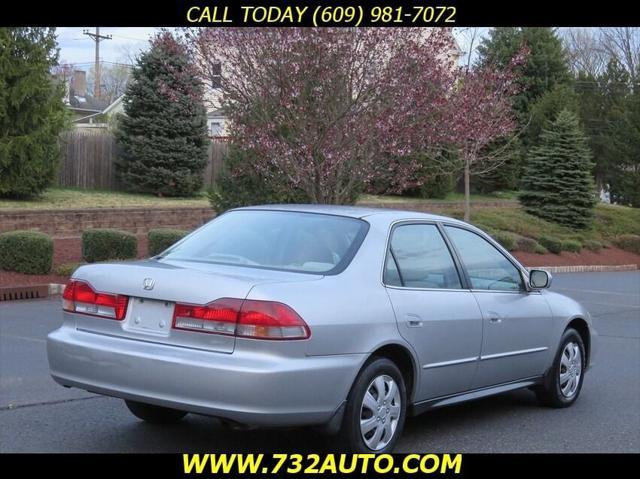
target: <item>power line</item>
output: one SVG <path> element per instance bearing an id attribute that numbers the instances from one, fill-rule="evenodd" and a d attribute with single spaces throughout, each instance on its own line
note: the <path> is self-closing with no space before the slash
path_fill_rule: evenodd
<path id="1" fill-rule="evenodd" d="M 98 99 L 100 98 L 100 67 L 99 50 L 99 46 L 100 42 L 104 40 L 108 40 L 112 39 L 112 35 L 100 35 L 100 27 L 95 27 L 95 33 L 89 32 L 88 30 L 84 30 L 83 34 L 91 38 L 95 43 L 95 68 L 94 97 Z"/>

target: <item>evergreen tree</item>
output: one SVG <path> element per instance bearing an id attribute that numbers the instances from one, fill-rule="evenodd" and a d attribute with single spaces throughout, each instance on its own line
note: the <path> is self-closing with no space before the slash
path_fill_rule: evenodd
<path id="1" fill-rule="evenodd" d="M 571 89 L 572 78 L 566 60 L 561 41 L 553 28 L 541 27 L 498 27 L 491 30 L 489 34 L 478 47 L 478 62 L 480 66 L 489 65 L 506 66 L 513 56 L 524 44 L 529 48 L 529 54 L 520 72 L 520 91 L 513 99 L 514 109 L 519 125 L 517 131 L 519 138 L 515 141 L 510 141 L 508 158 L 502 166 L 475 180 L 476 190 L 483 192 L 489 192 L 516 188 L 520 180 L 527 150 L 536 143 L 541 129 L 547 120 L 554 119 L 563 108 L 573 109 L 571 96 L 561 96 Z M 503 148 L 502 144 L 498 143 L 492 148 Z"/>
<path id="2" fill-rule="evenodd" d="M 616 161 L 610 162 L 607 177 L 609 184 L 612 201 L 619 203 L 636 207 L 640 207 L 640 86 L 635 86 L 631 94 L 624 100 L 624 105 L 613 118 L 610 126 L 611 132 L 612 148 Z"/>
<path id="3" fill-rule="evenodd" d="M 572 79 L 561 40 L 557 35 L 554 28 L 544 27 L 498 27 L 491 30 L 488 37 L 484 39 L 478 48 L 478 61 L 480 65 L 493 64 L 503 68 L 522 46 L 526 45 L 530 51 L 525 63 L 522 68 L 520 80 L 522 87 L 520 93 L 514 98 L 514 108 L 522 125 L 526 125 L 532 104 L 546 93 L 558 85 L 571 84 Z"/>
<path id="4" fill-rule="evenodd" d="M 535 144 L 544 128 L 547 128 L 558 116 L 562 110 L 567 110 L 573 113 L 578 114 L 579 107 L 578 102 L 578 98 L 572 86 L 565 84 L 559 84 L 546 92 L 537 100 L 531 105 L 529 121 L 526 133 L 528 144 Z"/>
<path id="5" fill-rule="evenodd" d="M 0 196 L 11 197 L 21 197 L 37 195 L 50 185 L 56 175 L 59 157 L 58 136 L 67 123 L 67 111 L 63 103 L 64 85 L 54 80 L 50 72 L 57 64 L 58 56 L 55 29 L 50 28 L 0 28 Z"/>
<path id="6" fill-rule="evenodd" d="M 576 228 L 584 228 L 590 225 L 592 218 L 592 211 L 595 204 L 595 188 L 591 171 L 593 166 L 586 138 L 581 130 L 577 116 L 564 109 L 549 127 L 541 132 L 540 144 L 531 150 L 522 180 L 522 191 L 520 195 L 520 201 L 526 211 L 541 218 Z"/>
<path id="7" fill-rule="evenodd" d="M 152 40 L 150 51 L 142 54 L 132 72 L 133 80 L 127 88 L 124 101 L 125 116 L 119 117 L 116 135 L 122 152 L 118 167 L 119 177 L 130 190 L 151 193 L 161 196 L 190 196 L 202 188 L 202 175 L 207 159 L 207 134 L 206 111 L 203 101 L 204 90 L 194 65 L 187 54 L 185 46 L 166 31 Z"/>
<path id="8" fill-rule="evenodd" d="M 589 145 L 594 156 L 594 174 L 598 188 L 603 188 L 612 181 L 611 175 L 615 170 L 620 160 L 621 150 L 613 144 L 625 109 L 633 103 L 626 103 L 630 92 L 630 82 L 628 72 L 613 58 L 603 73 L 596 77 L 580 73 L 576 81 L 576 91 L 579 98 L 579 111 L 584 130 L 589 139 Z"/>

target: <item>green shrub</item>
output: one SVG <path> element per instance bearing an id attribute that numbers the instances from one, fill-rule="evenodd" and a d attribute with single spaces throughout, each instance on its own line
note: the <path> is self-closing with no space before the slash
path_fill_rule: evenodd
<path id="1" fill-rule="evenodd" d="M 516 251 L 528 252 L 529 253 L 536 253 L 536 247 L 540 245 L 537 241 L 531 238 L 520 236 L 518 236 L 516 240 Z"/>
<path id="2" fill-rule="evenodd" d="M 91 263 L 92 262 L 135 258 L 137 255 L 137 240 L 136 236 L 129 232 L 113 229 L 89 229 L 82 232 L 82 254 L 84 261 Z"/>
<path id="3" fill-rule="evenodd" d="M 625 234 L 617 237 L 614 241 L 615 245 L 624 250 L 638 254 L 640 254 L 640 235 L 629 234 Z"/>
<path id="4" fill-rule="evenodd" d="M 233 208 L 261 204 L 290 203 L 309 203 L 310 201 L 306 194 L 300 190 L 295 189 L 283 181 L 279 174 L 265 175 L 251 167 L 256 162 L 252 153 L 242 150 L 232 145 L 224 161 L 224 168 L 214 187 L 208 190 L 207 194 L 210 204 L 218 214 Z"/>
<path id="5" fill-rule="evenodd" d="M 502 231 L 496 231 L 492 236 L 502 246 L 509 251 L 514 251 L 516 247 L 516 236 L 510 232 Z"/>
<path id="6" fill-rule="evenodd" d="M 548 253 L 548 251 L 545 247 L 538 243 L 537 242 L 533 252 L 536 254 L 544 254 Z"/>
<path id="7" fill-rule="evenodd" d="M 53 250 L 53 241 L 49 236 L 43 233 L 35 231 L 14 231 L 0 234 L 0 269 L 4 270 L 30 274 L 48 274 L 52 268 Z"/>
<path id="8" fill-rule="evenodd" d="M 562 241 L 556 237 L 544 235 L 541 235 L 538 239 L 539 243 L 552 253 L 556 254 L 560 254 L 562 250 Z"/>
<path id="9" fill-rule="evenodd" d="M 188 232 L 183 230 L 167 229 L 153 229 L 148 232 L 148 252 L 149 256 L 156 256 L 183 238 Z"/>
<path id="10" fill-rule="evenodd" d="M 582 249 L 582 245 L 579 241 L 570 239 L 569 239 L 562 241 L 562 247 L 561 245 L 562 250 L 568 251 L 571 252 L 578 252 Z"/>
<path id="11" fill-rule="evenodd" d="M 54 267 L 53 272 L 58 275 L 62 276 L 66 276 L 68 277 L 72 275 L 75 270 L 84 263 L 73 262 L 69 262 L 71 263 L 66 263 L 60 264 Z"/>
<path id="12" fill-rule="evenodd" d="M 603 248 L 603 244 L 601 242 L 594 240 L 586 240 L 583 244 L 584 247 L 589 250 L 594 252 L 598 252 Z"/>

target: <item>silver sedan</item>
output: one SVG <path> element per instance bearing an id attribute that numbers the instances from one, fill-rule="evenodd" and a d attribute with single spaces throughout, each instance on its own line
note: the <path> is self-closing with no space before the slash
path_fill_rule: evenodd
<path id="1" fill-rule="evenodd" d="M 316 425 L 340 438 L 345 449 L 364 452 L 391 452 L 402 430 L 406 417 L 434 408 L 522 388 L 531 388 L 544 405 L 566 408 L 578 399 L 586 370 L 592 363 L 596 342 L 589 313 L 577 302 L 547 290 L 552 280 L 547 271 L 528 270 L 486 234 L 471 225 L 450 218 L 420 213 L 348 207 L 282 205 L 244 208 L 229 211 L 195 231 L 158 256 L 142 261 L 81 266 L 73 275 L 63 294 L 64 324 L 48 336 L 48 353 L 51 375 L 60 384 L 124 399 L 134 415 L 150 422 L 175 422 L 189 412 L 214 416 L 232 424 L 258 426 Z"/>

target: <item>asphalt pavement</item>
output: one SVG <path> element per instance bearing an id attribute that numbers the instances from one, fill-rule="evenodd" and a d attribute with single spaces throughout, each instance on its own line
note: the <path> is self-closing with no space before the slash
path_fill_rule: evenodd
<path id="1" fill-rule="evenodd" d="M 640 271 L 635 272 L 556 274 L 552 289 L 581 301 L 589 308 L 600 336 L 600 346 L 595 366 L 586 374 L 581 397 L 571 408 L 557 410 L 538 406 L 532 393 L 526 390 L 437 410 L 409 419 L 396 452 L 640 452 Z M 62 322 L 59 299 L 0 303 L 0 452 L 113 452 L 322 451 L 328 449 L 327 441 L 311 429 L 232 431 L 222 426 L 216 419 L 190 414 L 180 424 L 169 426 L 153 426 L 139 421 L 130 414 L 122 401 L 59 386 L 48 375 L 45 337 Z"/>

